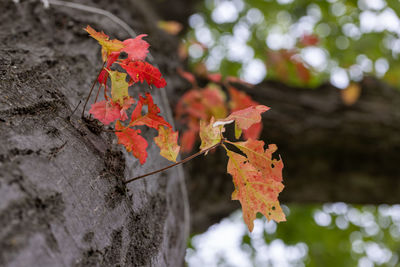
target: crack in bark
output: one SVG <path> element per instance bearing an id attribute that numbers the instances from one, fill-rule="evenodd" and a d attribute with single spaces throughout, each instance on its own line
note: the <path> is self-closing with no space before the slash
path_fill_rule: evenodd
<path id="1" fill-rule="evenodd" d="M 6 118 L 11 119 L 11 117 L 16 116 L 37 115 L 44 112 L 48 113 L 52 113 L 56 112 L 60 110 L 60 106 L 58 105 L 63 104 L 61 105 L 65 106 L 65 102 L 58 100 L 52 100 L 48 101 L 40 101 L 32 105 L 28 106 L 21 107 L 17 107 L 5 110 L 0 110 L 0 116 L 6 116 Z M 6 119 L 2 118 L 0 118 L 4 120 Z"/>
<path id="2" fill-rule="evenodd" d="M 0 265 L 6 265 L 9 259 L 15 255 L 28 244 L 22 240 L 27 240 L 36 233 L 39 232 L 45 236 L 45 240 L 49 248 L 56 252 L 60 252 L 58 243 L 51 230 L 51 222 L 55 220 L 62 220 L 63 214 L 65 207 L 60 193 L 55 193 L 43 199 L 36 197 L 32 197 L 28 196 L 17 201 L 10 202 L 10 204 L 0 212 L 0 226 L 2 226 L 0 230 Z"/>

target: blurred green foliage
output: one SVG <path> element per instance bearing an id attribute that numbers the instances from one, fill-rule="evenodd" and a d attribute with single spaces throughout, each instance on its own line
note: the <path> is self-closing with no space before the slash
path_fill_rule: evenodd
<path id="1" fill-rule="evenodd" d="M 287 222 L 277 227 L 277 231 L 271 235 L 266 234 L 265 239 L 269 242 L 277 238 L 284 240 L 287 245 L 295 244 L 298 242 L 304 242 L 308 247 L 309 252 L 305 262 L 307 266 L 357 266 L 361 258 L 366 257 L 377 265 L 386 266 L 397 266 L 400 253 L 400 247 L 398 231 L 400 224 L 399 218 L 394 213 L 399 211 L 398 207 L 394 209 L 385 205 L 380 207 L 374 206 L 355 207 L 341 203 L 335 203 L 333 204 L 327 204 L 322 207 L 314 206 L 291 206 L 289 218 Z"/>
<path id="2" fill-rule="evenodd" d="M 193 66 L 204 61 L 210 71 L 220 72 L 224 75 L 237 75 L 251 82 L 260 82 L 264 77 L 260 65 L 266 64 L 266 78 L 279 80 L 295 85 L 313 87 L 328 79 L 339 87 L 346 87 L 350 81 L 360 81 L 364 75 L 375 75 L 394 85 L 399 85 L 400 65 L 397 58 L 400 52 L 400 21 L 398 15 L 400 11 L 400 0 L 361 0 L 355 1 L 333 0 L 211 0 L 205 0 L 200 12 L 192 16 L 189 21 L 192 28 L 186 38 Z M 290 56 L 284 59 L 275 55 L 290 51 Z M 303 64 L 306 70 L 297 70 L 299 63 Z M 312 76 L 307 78 L 305 71 Z"/>
<path id="3" fill-rule="evenodd" d="M 261 217 L 256 220 L 254 232 L 250 233 L 246 230 L 241 221 L 240 215 L 234 214 L 229 218 L 212 228 L 204 234 L 205 238 L 193 237 L 188 252 L 187 261 L 189 266 L 250 266 L 323 266 L 327 267 L 378 266 L 399 266 L 400 244 L 400 205 L 361 206 L 357 207 L 343 203 L 333 203 L 322 205 L 292 205 L 284 208 L 287 214 L 287 222 L 277 224 L 273 222 L 266 222 L 265 218 Z M 228 252 L 223 249 L 228 246 L 221 237 L 225 238 L 230 233 L 239 235 L 238 251 L 231 247 Z M 212 248 L 212 252 L 205 252 L 205 246 L 208 239 L 221 244 Z M 208 254 L 216 256 L 214 260 L 198 258 Z M 243 259 L 241 263 L 230 258 L 240 254 Z M 231 227 L 236 230 L 236 234 L 233 230 L 225 230 Z M 217 234 L 219 230 L 221 234 Z"/>

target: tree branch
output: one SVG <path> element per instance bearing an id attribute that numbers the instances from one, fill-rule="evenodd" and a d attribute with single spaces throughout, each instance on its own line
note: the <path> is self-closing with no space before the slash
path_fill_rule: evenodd
<path id="1" fill-rule="evenodd" d="M 178 165 L 181 164 L 182 164 L 192 159 L 209 151 L 221 145 L 225 140 L 226 139 L 221 139 L 221 141 L 214 145 L 208 148 L 202 150 L 182 160 L 163 168 L 152 172 L 147 173 L 143 175 L 132 178 L 125 181 L 124 180 L 124 184 L 127 184 L 136 180 L 155 174 L 161 172 Z"/>

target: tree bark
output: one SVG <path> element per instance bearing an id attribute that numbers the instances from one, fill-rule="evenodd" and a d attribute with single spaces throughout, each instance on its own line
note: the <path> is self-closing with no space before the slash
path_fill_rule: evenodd
<path id="1" fill-rule="evenodd" d="M 52 5 L 46 10 L 39 1 L 24 1 L 17 3 L 10 1 L 1 1 L 0 56 L 0 141 L 0 266 L 183 266 L 189 220 L 187 201 L 182 169 L 178 167 L 157 175 L 124 186 L 123 180 L 166 166 L 168 162 L 162 159 L 152 141 L 156 131 L 142 129 L 142 133 L 149 142 L 149 156 L 146 164 L 142 166 L 118 145 L 114 134 L 98 131 L 97 123 L 80 120 L 81 104 L 72 116 L 72 111 L 86 95 L 101 66 L 99 45 L 82 30 L 87 24 L 120 39 L 130 38 L 120 26 L 102 15 Z M 154 22 L 150 23 L 144 6 L 131 1 L 97 1 L 88 5 L 104 8 L 121 17 L 139 33 L 149 33 L 148 41 L 153 45 L 151 51 L 168 82 L 177 78 L 172 75 L 170 64 L 175 61 L 174 40 L 156 30 Z M 169 112 L 167 101 L 158 90 L 152 90 L 155 100 L 165 117 Z M 169 90 L 173 90 L 174 82 L 170 83 Z"/>
<path id="2" fill-rule="evenodd" d="M 316 89 L 292 88 L 277 82 L 265 82 L 252 88 L 237 85 L 260 103 L 272 108 L 263 115 L 264 127 L 261 138 L 267 143 L 275 143 L 278 147 L 277 153 L 281 155 L 285 164 L 284 173 L 284 189 L 279 198 L 282 204 L 293 202 L 302 203 L 346 202 L 351 203 L 374 204 L 385 203 L 389 204 L 400 203 L 400 170 L 397 165 L 400 160 L 400 92 L 376 79 L 368 77 L 361 82 L 362 90 L 360 98 L 354 105 L 347 106 L 341 101 L 340 90 L 327 84 Z M 226 153 L 221 149 L 213 155 L 198 158 L 186 166 L 188 189 L 190 195 L 192 231 L 201 232 L 239 207 L 238 201 L 228 201 L 233 190 L 232 178 L 226 174 Z"/>

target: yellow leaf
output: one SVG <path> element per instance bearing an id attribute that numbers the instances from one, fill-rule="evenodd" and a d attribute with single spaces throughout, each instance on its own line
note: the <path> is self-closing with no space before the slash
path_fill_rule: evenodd
<path id="1" fill-rule="evenodd" d="M 354 104 L 359 98 L 361 94 L 361 88 L 359 84 L 355 83 L 351 83 L 346 89 L 342 90 L 341 91 L 341 96 L 343 103 L 349 106 Z"/>
<path id="2" fill-rule="evenodd" d="M 239 139 L 242 133 L 242 129 L 237 126 L 239 125 L 235 124 L 235 138 L 238 139 Z"/>
<path id="3" fill-rule="evenodd" d="M 128 90 L 129 85 L 126 81 L 126 78 L 127 74 L 116 71 L 107 70 L 111 78 L 111 85 L 112 83 L 111 93 L 113 102 L 119 103 L 122 107 L 125 98 L 129 97 Z"/>
<path id="4" fill-rule="evenodd" d="M 180 147 L 177 143 L 178 136 L 178 132 L 173 132 L 172 128 L 161 126 L 158 128 L 159 134 L 158 136 L 154 138 L 155 143 L 159 146 L 160 150 L 160 155 L 167 159 L 171 161 L 176 162 L 176 159 L 179 153 Z"/>
<path id="5" fill-rule="evenodd" d="M 222 133 L 224 130 L 222 125 L 217 126 L 213 127 L 214 121 L 214 117 L 212 117 L 209 124 L 208 124 L 204 121 L 200 121 L 200 132 L 199 134 L 201 139 L 201 143 L 200 150 L 203 150 L 215 145 L 221 141 Z"/>
<path id="6" fill-rule="evenodd" d="M 176 35 L 181 31 L 183 27 L 182 24 L 176 21 L 159 21 L 158 23 L 158 27 L 163 30 L 172 35 Z"/>

